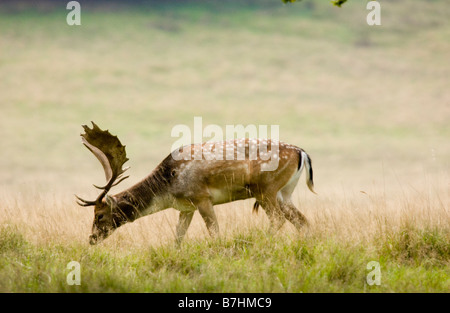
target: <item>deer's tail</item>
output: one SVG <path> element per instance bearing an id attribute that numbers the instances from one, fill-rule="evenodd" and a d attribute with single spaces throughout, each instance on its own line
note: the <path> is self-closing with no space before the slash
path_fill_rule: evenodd
<path id="1" fill-rule="evenodd" d="M 303 164 L 306 170 L 306 183 L 311 192 L 316 193 L 314 190 L 313 174 L 312 163 L 311 159 L 307 153 L 305 151 L 301 150 L 299 163 L 298 167 L 300 171 L 302 167 Z"/>

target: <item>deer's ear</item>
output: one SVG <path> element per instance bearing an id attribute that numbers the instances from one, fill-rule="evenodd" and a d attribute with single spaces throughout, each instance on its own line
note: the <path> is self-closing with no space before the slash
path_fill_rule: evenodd
<path id="1" fill-rule="evenodd" d="M 106 204 L 110 207 L 113 208 L 117 206 L 117 200 L 112 196 L 106 195 L 105 200 Z"/>

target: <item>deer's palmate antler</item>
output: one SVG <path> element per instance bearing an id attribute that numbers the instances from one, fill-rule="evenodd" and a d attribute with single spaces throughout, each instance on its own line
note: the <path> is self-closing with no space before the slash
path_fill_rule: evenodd
<path id="1" fill-rule="evenodd" d="M 76 196 L 79 201 L 76 202 L 81 206 L 93 206 L 99 204 L 112 187 L 118 184 L 129 176 L 122 177 L 123 173 L 129 168 L 122 169 L 123 164 L 129 159 L 126 156 L 125 146 L 123 146 L 117 136 L 111 135 L 108 130 L 103 131 L 92 121 L 93 127 L 91 130 L 88 126 L 84 125 L 83 126 L 85 133 L 81 135 L 83 144 L 93 153 L 100 162 L 104 170 L 107 183 L 105 186 L 101 187 L 94 185 L 94 186 L 102 191 L 95 201 L 91 201 L 85 200 L 77 196 Z"/>

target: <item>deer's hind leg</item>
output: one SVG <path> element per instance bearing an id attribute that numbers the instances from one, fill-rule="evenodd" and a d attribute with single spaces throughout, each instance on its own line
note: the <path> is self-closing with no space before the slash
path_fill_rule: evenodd
<path id="1" fill-rule="evenodd" d="M 285 219 L 282 211 L 277 200 L 276 193 L 265 193 L 255 198 L 258 204 L 259 203 L 264 210 L 268 217 L 270 222 L 271 229 L 276 231 L 280 229 L 285 223 Z"/>
<path id="2" fill-rule="evenodd" d="M 303 226 L 308 225 L 308 222 L 306 217 L 293 205 L 291 201 L 287 201 L 281 202 L 280 200 L 279 204 L 285 218 L 290 222 L 296 227 L 296 229 L 300 231 L 303 227 Z"/>
<path id="3" fill-rule="evenodd" d="M 291 197 L 297 183 L 297 180 L 293 179 L 277 193 L 277 201 L 279 205 L 284 217 L 296 227 L 296 229 L 300 231 L 304 226 L 309 224 L 305 216 L 296 208 L 292 202 Z"/>

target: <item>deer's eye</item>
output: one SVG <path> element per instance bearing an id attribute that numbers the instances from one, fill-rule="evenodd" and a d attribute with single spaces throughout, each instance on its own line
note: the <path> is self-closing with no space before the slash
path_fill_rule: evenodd
<path id="1" fill-rule="evenodd" d="M 103 214 L 99 214 L 97 217 L 97 220 L 99 221 L 105 216 Z"/>

